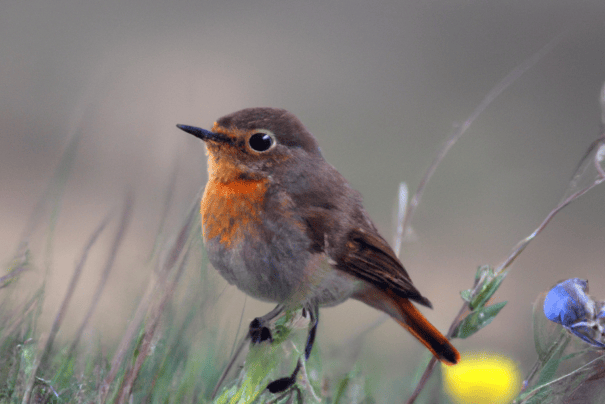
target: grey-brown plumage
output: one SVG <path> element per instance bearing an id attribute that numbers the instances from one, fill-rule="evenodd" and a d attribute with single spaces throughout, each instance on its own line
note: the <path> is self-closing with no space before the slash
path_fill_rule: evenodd
<path id="1" fill-rule="evenodd" d="M 413 334 L 441 359 L 455 364 L 459 357 L 457 351 L 415 308 L 407 299 L 431 307 L 431 303 L 414 286 L 407 272 L 386 241 L 380 235 L 363 207 L 361 197 L 335 169 L 323 159 L 317 141 L 296 117 L 283 109 L 267 108 L 249 108 L 221 117 L 210 131 L 192 127 L 178 126 L 205 141 L 209 151 L 209 179 L 202 202 L 202 219 L 204 238 L 211 262 L 227 280 L 254 297 L 290 306 L 302 305 L 321 306 L 334 305 L 352 297 L 388 313 Z"/>

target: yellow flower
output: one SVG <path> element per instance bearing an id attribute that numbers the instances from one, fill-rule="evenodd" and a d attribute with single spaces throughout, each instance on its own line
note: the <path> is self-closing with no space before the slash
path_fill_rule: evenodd
<path id="1" fill-rule="evenodd" d="M 518 393 L 521 387 L 522 380 L 520 372 L 515 363 L 508 357 L 493 353 L 485 352 L 470 352 L 462 355 L 461 361 L 455 366 L 442 365 L 444 388 L 457 403 L 464 404 L 502 404 L 510 402 Z"/>

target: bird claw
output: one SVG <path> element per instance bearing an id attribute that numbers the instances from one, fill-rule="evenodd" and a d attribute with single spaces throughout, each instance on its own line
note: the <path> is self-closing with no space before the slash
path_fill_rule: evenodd
<path id="1" fill-rule="evenodd" d="M 253 344 L 257 344 L 268 340 L 271 344 L 273 341 L 271 331 L 268 327 L 264 325 L 265 321 L 261 317 L 257 317 L 250 323 L 249 330 L 250 337 Z"/>
<path id="2" fill-rule="evenodd" d="M 296 381 L 296 378 L 301 367 L 301 360 L 299 359 L 296 367 L 293 373 L 289 376 L 278 379 L 268 384 L 267 388 L 271 393 L 275 394 L 286 391 L 288 389 L 293 386 Z"/>

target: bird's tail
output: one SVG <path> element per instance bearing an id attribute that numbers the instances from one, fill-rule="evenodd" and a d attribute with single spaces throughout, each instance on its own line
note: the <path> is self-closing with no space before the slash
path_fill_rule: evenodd
<path id="1" fill-rule="evenodd" d="M 449 365 L 455 365 L 460 359 L 460 354 L 447 338 L 438 331 L 407 298 L 400 297 L 393 292 L 388 290 L 384 291 L 379 291 L 375 289 L 356 296 L 355 298 L 390 315 L 403 327 L 407 330 L 423 344 L 442 362 Z"/>

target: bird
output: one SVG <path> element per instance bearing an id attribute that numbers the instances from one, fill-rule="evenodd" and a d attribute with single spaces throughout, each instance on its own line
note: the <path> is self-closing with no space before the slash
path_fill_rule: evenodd
<path id="1" fill-rule="evenodd" d="M 305 359 L 310 355 L 318 323 L 319 307 L 334 306 L 352 298 L 386 313 L 428 348 L 437 359 L 450 366 L 461 360 L 458 351 L 422 314 L 413 303 L 432 308 L 430 301 L 419 292 L 394 251 L 380 234 L 363 206 L 361 194 L 352 188 L 345 178 L 323 158 L 318 142 L 297 117 L 284 109 L 267 107 L 245 108 L 219 118 L 210 130 L 179 124 L 178 128 L 202 140 L 207 147 L 208 179 L 201 201 L 202 236 L 210 262 L 226 280 L 250 296 L 262 301 L 277 303 L 277 307 L 265 316 L 257 318 L 250 324 L 250 336 L 253 342 L 271 338 L 263 324 L 284 311 L 302 307 L 311 314 L 310 329 L 305 350 Z M 299 367 L 291 378 L 278 384 L 290 384 Z"/>

